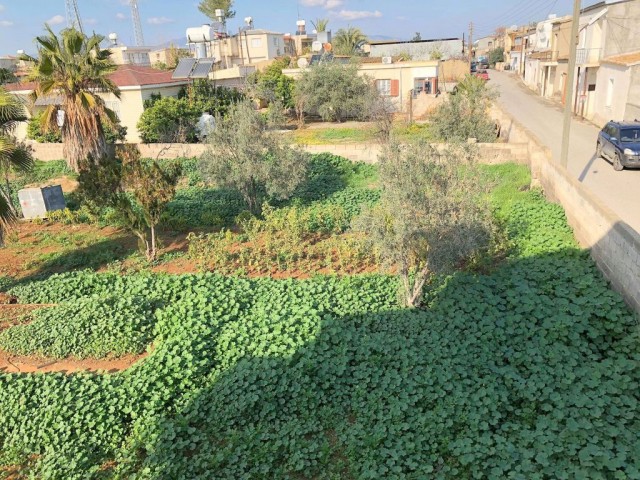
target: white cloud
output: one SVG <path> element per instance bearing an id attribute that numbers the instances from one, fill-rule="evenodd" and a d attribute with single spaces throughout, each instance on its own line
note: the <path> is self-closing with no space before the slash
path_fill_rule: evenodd
<path id="1" fill-rule="evenodd" d="M 0 27 L 9 27 L 13 25 L 13 22 L 6 20 L 0 20 Z"/>
<path id="2" fill-rule="evenodd" d="M 343 2 L 342 0 L 326 0 L 324 7 L 324 8 L 328 9 L 332 9 L 340 6 L 344 3 Z"/>
<path id="3" fill-rule="evenodd" d="M 379 11 L 368 11 L 360 10 L 362 11 L 345 10 L 341 10 L 340 12 L 331 12 L 338 17 L 345 20 L 355 20 L 371 18 L 380 18 L 384 15 Z"/>
<path id="4" fill-rule="evenodd" d="M 0 12 L 4 11 L 5 9 L 4 5 L 0 4 Z"/>
<path id="5" fill-rule="evenodd" d="M 321 7 L 327 9 L 332 9 L 340 6 L 344 3 L 343 0 L 301 0 L 301 4 L 305 6 L 312 7 Z"/>
<path id="6" fill-rule="evenodd" d="M 66 20 L 64 16 L 60 15 L 56 15 L 45 22 L 52 26 L 62 24 L 66 22 Z"/>
<path id="7" fill-rule="evenodd" d="M 128 17 L 124 14 L 120 12 L 116 14 L 116 19 L 121 20 L 126 20 Z"/>
<path id="8" fill-rule="evenodd" d="M 170 18 L 164 17 L 151 17 L 146 21 L 150 24 L 155 25 L 161 25 L 171 23 L 172 23 L 176 20 Z"/>

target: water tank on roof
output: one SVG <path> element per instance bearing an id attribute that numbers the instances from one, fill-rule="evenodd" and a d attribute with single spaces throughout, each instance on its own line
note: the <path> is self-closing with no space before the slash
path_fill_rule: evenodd
<path id="1" fill-rule="evenodd" d="M 194 27 L 186 29 L 186 35 L 189 43 L 206 43 L 214 41 L 215 37 L 215 32 L 213 28 L 209 25 L 204 25 L 200 27 Z"/>

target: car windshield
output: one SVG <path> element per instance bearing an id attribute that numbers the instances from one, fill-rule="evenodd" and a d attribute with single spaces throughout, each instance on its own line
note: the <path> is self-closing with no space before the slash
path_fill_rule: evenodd
<path id="1" fill-rule="evenodd" d="M 631 129 L 621 129 L 620 136 L 622 137 L 620 138 L 621 142 L 630 143 L 640 143 L 640 128 L 633 128 Z"/>

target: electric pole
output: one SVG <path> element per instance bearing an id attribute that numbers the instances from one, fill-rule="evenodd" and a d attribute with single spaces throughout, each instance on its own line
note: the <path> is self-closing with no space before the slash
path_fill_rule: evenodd
<path id="1" fill-rule="evenodd" d="M 469 57 L 469 60 L 470 66 L 473 59 L 473 22 L 470 22 L 469 27 L 469 49 L 468 53 Z"/>
<path id="2" fill-rule="evenodd" d="M 572 23 L 570 50 L 568 70 L 567 81 L 565 85 L 566 90 L 564 110 L 562 147 L 561 152 L 561 165 L 567 168 L 568 164 L 568 160 L 570 137 L 571 127 L 573 95 L 576 63 L 577 49 L 579 30 L 579 23 L 581 4 L 581 0 L 574 0 L 573 16 Z"/>

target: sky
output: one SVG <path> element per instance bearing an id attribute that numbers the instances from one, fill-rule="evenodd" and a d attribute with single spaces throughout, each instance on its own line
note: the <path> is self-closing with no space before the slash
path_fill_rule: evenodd
<path id="1" fill-rule="evenodd" d="M 544 19 L 552 12 L 560 16 L 570 14 L 573 2 L 569 0 L 448 0 L 441 2 L 431 2 L 424 0 L 235 0 L 236 17 L 228 22 L 229 31 L 237 32 L 246 16 L 253 17 L 255 27 L 286 33 L 295 33 L 298 18 L 307 20 L 308 30 L 312 29 L 310 21 L 319 18 L 329 18 L 329 29 L 335 33 L 339 28 L 350 25 L 358 27 L 366 34 L 408 40 L 418 31 L 423 39 L 458 38 L 468 34 L 470 21 L 475 23 L 474 38 L 490 35 L 499 26 L 519 25 Z M 19 48 L 34 54 L 34 37 L 42 33 L 46 21 L 56 31 L 66 26 L 65 0 L 0 0 L 0 55 L 14 55 Z M 198 26 L 209 21 L 198 10 L 198 0 L 138 0 L 146 45 L 153 46 L 172 41 L 185 41 L 185 28 Z M 135 45 L 129 0 L 77 0 L 85 31 L 107 35 L 112 32 L 117 33 L 122 44 Z M 595 1 L 583 2 L 584 6 Z"/>

